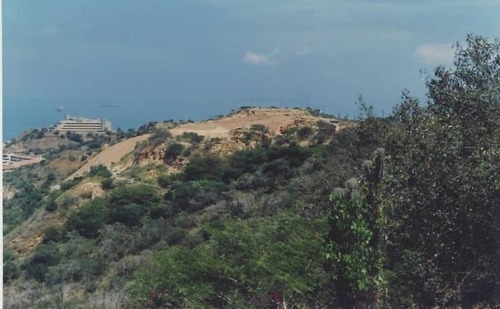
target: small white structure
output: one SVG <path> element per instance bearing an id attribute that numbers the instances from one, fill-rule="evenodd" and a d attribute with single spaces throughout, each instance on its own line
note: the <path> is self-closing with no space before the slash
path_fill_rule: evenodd
<path id="1" fill-rule="evenodd" d="M 41 162 L 44 160 L 41 156 L 27 155 L 18 154 L 10 153 L 3 153 L 2 156 L 2 167 L 3 171 L 7 171 L 10 170 L 15 169 L 22 166 L 36 164 Z"/>

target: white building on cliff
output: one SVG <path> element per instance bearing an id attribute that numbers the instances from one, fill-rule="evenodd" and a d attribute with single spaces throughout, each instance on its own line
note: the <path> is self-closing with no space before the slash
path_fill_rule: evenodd
<path id="1" fill-rule="evenodd" d="M 86 133 L 104 133 L 107 131 L 111 131 L 111 122 L 107 120 L 103 119 L 90 119 L 82 117 L 77 117 L 66 115 L 65 120 L 63 120 L 57 125 L 56 129 L 62 133 L 70 132 L 79 134 Z"/>

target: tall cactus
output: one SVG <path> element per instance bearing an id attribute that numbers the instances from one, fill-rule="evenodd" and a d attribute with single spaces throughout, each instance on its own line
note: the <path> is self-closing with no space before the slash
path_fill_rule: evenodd
<path id="1" fill-rule="evenodd" d="M 334 204 L 330 218 L 331 229 L 329 234 L 330 248 L 329 255 L 333 262 L 338 285 L 343 287 L 340 292 L 344 294 L 341 301 L 342 306 L 351 306 L 356 299 L 363 299 L 366 303 L 371 302 L 373 308 L 378 308 L 380 295 L 384 288 L 385 282 L 383 278 L 384 248 L 383 234 L 384 217 L 382 207 L 383 203 L 379 191 L 383 184 L 384 168 L 384 149 L 378 149 L 374 152 L 373 159 L 363 162 L 364 177 L 360 179 L 353 178 L 344 183 L 344 188 L 334 188 L 331 198 Z M 372 296 L 368 296 L 370 290 Z"/>
<path id="2" fill-rule="evenodd" d="M 373 183 L 380 183 L 382 179 L 384 171 L 384 156 L 385 152 L 383 148 L 378 148 L 374 153 L 373 163 L 370 159 L 364 162 L 363 167 L 367 181 Z"/>

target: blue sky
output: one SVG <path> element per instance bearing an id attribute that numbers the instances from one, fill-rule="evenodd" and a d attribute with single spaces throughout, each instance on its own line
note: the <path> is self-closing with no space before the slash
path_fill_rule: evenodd
<path id="1" fill-rule="evenodd" d="M 425 91 L 421 69 L 430 69 L 439 64 L 452 65 L 451 43 L 464 40 L 468 33 L 480 34 L 492 39 L 500 34 L 500 1 L 472 0 L 434 1 L 292 0 L 276 1 L 200 0 L 180 1 L 140 0 L 66 0 L 22 1 L 3 1 L 4 97 L 13 99 L 70 100 L 109 100 L 114 102 L 142 100 L 178 102 L 209 116 L 212 108 L 229 111 L 239 105 L 260 104 L 264 105 L 305 106 L 308 99 L 310 106 L 334 113 L 352 110 L 359 94 L 378 111 L 390 112 L 399 101 L 401 91 L 406 88 L 423 99 Z"/>

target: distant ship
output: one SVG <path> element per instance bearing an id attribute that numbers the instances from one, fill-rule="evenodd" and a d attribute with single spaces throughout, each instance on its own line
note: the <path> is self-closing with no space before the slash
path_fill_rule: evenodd
<path id="1" fill-rule="evenodd" d="M 118 107 L 121 105 L 117 104 L 101 104 L 101 107 Z"/>
<path id="2" fill-rule="evenodd" d="M 64 109 L 62 105 L 61 105 L 57 108 L 57 112 L 62 112 Z"/>

